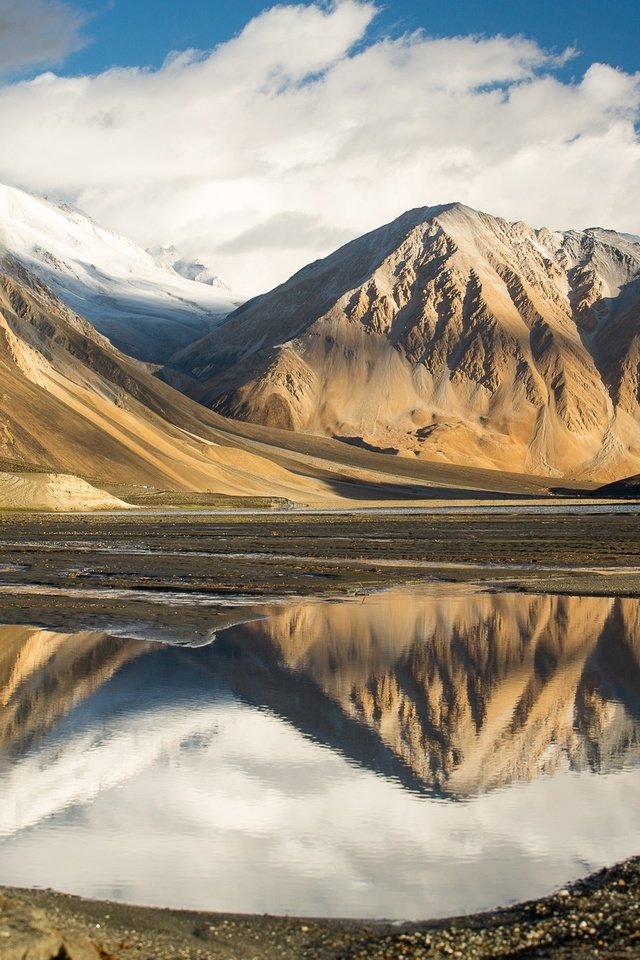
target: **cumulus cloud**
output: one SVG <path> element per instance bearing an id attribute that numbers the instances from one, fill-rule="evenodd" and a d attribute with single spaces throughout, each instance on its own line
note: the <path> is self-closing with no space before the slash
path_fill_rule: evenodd
<path id="1" fill-rule="evenodd" d="M 576 83 L 562 80 L 558 69 L 570 54 L 555 58 L 525 37 L 460 37 L 435 39 L 421 32 L 397 38 L 371 38 L 367 32 L 378 11 L 369 0 L 339 0 L 332 4 L 276 6 L 250 22 L 239 36 L 207 53 L 188 51 L 170 56 L 159 70 L 117 69 L 92 77 L 60 77 L 51 73 L 0 88 L 0 118 L 3 134 L 0 180 L 73 201 L 102 222 L 145 244 L 172 244 L 205 260 L 239 291 L 249 294 L 268 288 L 338 244 L 416 206 L 458 200 L 506 217 L 556 227 L 603 225 L 640 233 L 640 75 L 631 75 L 594 63 Z"/>
<path id="2" fill-rule="evenodd" d="M 79 33 L 86 19 L 76 10 L 59 0 L 0 0 L 0 75 L 12 74 L 34 66 L 59 63 L 65 56 L 84 45 Z"/>

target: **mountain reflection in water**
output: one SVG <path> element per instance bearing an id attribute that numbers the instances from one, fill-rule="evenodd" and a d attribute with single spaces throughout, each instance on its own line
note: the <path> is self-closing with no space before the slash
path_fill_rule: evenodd
<path id="1" fill-rule="evenodd" d="M 640 848 L 640 605 L 638 600 L 482 593 L 442 586 L 432 589 L 390 591 L 361 600 L 317 601 L 262 609 L 262 618 L 221 631 L 211 645 L 195 649 L 93 632 L 66 634 L 26 627 L 0 626 L 0 882 L 58 886 L 81 893 L 154 903 L 220 909 L 347 915 L 421 916 L 460 912 L 539 893 Z"/>

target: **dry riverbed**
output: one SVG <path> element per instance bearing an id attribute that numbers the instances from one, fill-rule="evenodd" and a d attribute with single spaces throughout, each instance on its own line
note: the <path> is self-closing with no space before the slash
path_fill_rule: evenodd
<path id="1" fill-rule="evenodd" d="M 394 585 L 438 580 L 470 582 L 493 588 L 588 595 L 640 596 L 640 516 L 612 514 L 561 515 L 501 514 L 392 514 L 308 515 L 263 513 L 248 516 L 238 515 L 92 516 L 0 515 L 0 621 L 39 624 L 55 628 L 90 627 L 137 620 L 185 629 L 228 615 L 228 605 L 243 606 L 285 597 L 346 595 Z"/>

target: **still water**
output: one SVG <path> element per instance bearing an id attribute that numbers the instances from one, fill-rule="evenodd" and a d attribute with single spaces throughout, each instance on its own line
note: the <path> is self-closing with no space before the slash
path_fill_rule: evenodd
<path id="1" fill-rule="evenodd" d="M 209 643 L 198 647 L 91 632 L 62 633 L 31 627 L 0 626 L 0 883 L 58 889 L 129 902 L 260 913 L 407 918 L 455 914 L 543 894 L 578 876 L 640 851 L 640 603 L 634 600 L 489 593 L 439 585 L 437 589 L 396 590 L 353 600 L 317 601 L 262 608 L 252 621 L 223 630 Z"/>

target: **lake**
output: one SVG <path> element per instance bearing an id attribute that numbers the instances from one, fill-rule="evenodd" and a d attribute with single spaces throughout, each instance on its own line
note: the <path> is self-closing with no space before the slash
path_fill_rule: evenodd
<path id="1" fill-rule="evenodd" d="M 39 627 L 0 625 L 0 883 L 50 887 L 84 895 L 138 903 L 240 912 L 414 919 L 457 914 L 533 897 L 640 851 L 640 600 L 491 592 L 462 585 L 436 584 L 351 598 L 256 606 L 248 621 L 199 637 L 155 635 L 132 623 L 129 630 L 60 632 Z"/>

